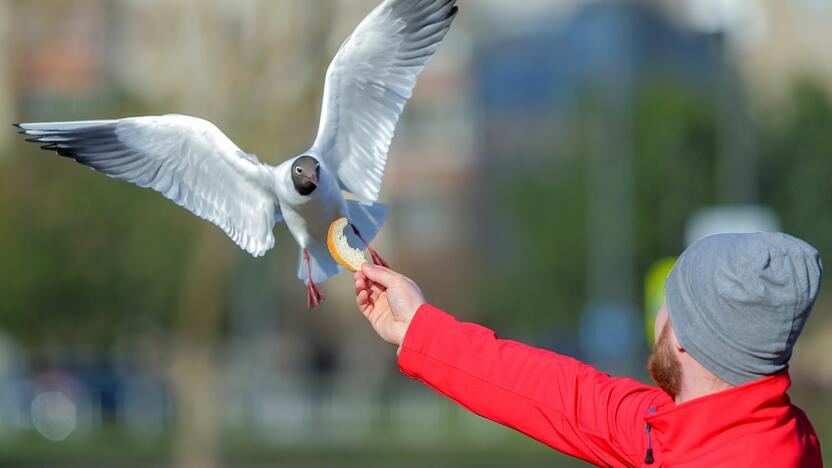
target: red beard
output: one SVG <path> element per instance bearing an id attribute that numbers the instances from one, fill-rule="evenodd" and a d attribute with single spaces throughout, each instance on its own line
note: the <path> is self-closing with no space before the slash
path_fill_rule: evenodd
<path id="1" fill-rule="evenodd" d="M 679 395 L 681 384 L 681 366 L 677 357 L 673 354 L 673 350 L 670 335 L 672 329 L 668 320 L 663 327 L 659 337 L 654 346 L 653 352 L 648 363 L 648 371 L 651 377 L 658 386 L 675 399 Z"/>

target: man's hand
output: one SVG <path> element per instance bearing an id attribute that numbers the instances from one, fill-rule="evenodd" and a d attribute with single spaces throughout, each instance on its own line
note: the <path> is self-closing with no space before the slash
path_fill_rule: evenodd
<path id="1" fill-rule="evenodd" d="M 424 297 L 416 284 L 408 278 L 390 269 L 365 263 L 360 271 L 355 273 L 355 291 L 359 309 L 368 320 L 378 335 L 387 342 L 399 346 L 403 343 L 405 334 L 413 316 L 419 307 L 425 303 Z"/>

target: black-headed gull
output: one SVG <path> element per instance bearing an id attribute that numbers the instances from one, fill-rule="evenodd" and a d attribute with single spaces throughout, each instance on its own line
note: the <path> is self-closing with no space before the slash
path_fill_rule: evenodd
<path id="1" fill-rule="evenodd" d="M 323 296 L 315 285 L 343 270 L 328 253 L 326 238 L 329 223 L 342 216 L 350 219 L 354 232 L 368 248 L 375 262 L 384 262 L 369 246 L 386 218 L 387 206 L 377 203 L 387 155 L 399 116 L 411 93 L 419 73 L 440 44 L 457 13 L 456 0 L 384 0 L 358 26 L 341 47 L 327 70 L 317 139 L 309 150 L 275 167 L 261 163 L 255 155 L 243 152 L 211 122 L 194 117 L 179 115 L 134 117 L 112 120 L 29 123 L 15 124 L 34 142 L 110 176 L 156 190 L 179 205 L 220 227 L 236 244 L 257 258 L 274 246 L 273 226 L 283 220 L 301 249 L 297 276 L 308 284 L 308 307 L 319 307 Z M 342 190 L 352 193 L 359 201 L 345 200 Z"/>

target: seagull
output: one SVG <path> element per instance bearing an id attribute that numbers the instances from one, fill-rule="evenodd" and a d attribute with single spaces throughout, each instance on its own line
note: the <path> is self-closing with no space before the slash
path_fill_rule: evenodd
<path id="1" fill-rule="evenodd" d="M 176 114 L 104 120 L 24 123 L 15 124 L 30 141 L 114 178 L 157 191 L 170 200 L 222 229 L 239 247 L 258 258 L 275 246 L 274 224 L 283 221 L 300 248 L 298 278 L 307 284 L 307 308 L 318 308 L 324 296 L 316 285 L 343 270 L 328 253 L 326 238 L 329 224 L 340 216 L 349 218 L 354 236 L 366 247 L 374 263 L 387 265 L 369 245 L 387 218 L 387 206 L 377 202 L 388 152 L 399 117 L 422 69 L 441 43 L 457 13 L 456 0 L 385 0 L 369 13 L 340 47 L 326 73 L 318 133 L 310 149 L 274 167 L 260 162 L 255 155 L 243 151 L 212 123 L 201 118 Z M 355 199 L 345 199 L 345 191 Z"/>

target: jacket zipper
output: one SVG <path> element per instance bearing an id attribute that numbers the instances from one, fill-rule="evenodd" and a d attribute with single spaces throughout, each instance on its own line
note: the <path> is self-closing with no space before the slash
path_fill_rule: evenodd
<path id="1" fill-rule="evenodd" d="M 651 435 L 651 428 L 648 422 L 646 425 L 646 430 L 648 442 L 648 446 L 644 462 L 648 465 L 654 463 L 654 459 L 652 446 Z"/>
<path id="2" fill-rule="evenodd" d="M 654 458 L 652 444 L 651 431 L 651 427 L 649 423 L 646 423 L 646 433 L 648 442 L 648 446 L 645 458 L 644 463 L 650 465 L 654 463 Z M 649 411 L 651 414 L 655 412 L 655 408 L 650 406 Z"/>

